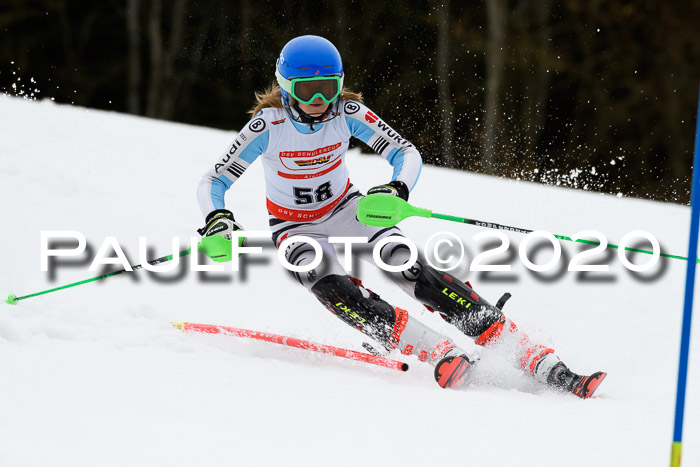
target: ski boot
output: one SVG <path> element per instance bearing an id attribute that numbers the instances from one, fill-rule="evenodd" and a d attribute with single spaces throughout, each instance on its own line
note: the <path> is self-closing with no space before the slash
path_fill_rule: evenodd
<path id="1" fill-rule="evenodd" d="M 349 276 L 329 275 L 318 281 L 311 290 L 326 307 L 344 321 L 381 343 L 387 352 L 397 350 L 406 355 L 414 355 L 421 361 L 436 367 L 435 379 L 441 387 L 456 387 L 462 381 L 468 366 L 472 361 L 463 350 L 456 346 L 451 339 L 432 329 L 409 315 L 407 311 L 389 304 L 377 294 L 365 287 L 360 280 Z M 364 345 L 372 354 L 378 352 L 369 344 Z"/>
<path id="2" fill-rule="evenodd" d="M 585 399 L 591 397 L 606 375 L 603 371 L 589 376 L 581 376 L 570 371 L 560 360 L 551 348 L 531 341 L 528 335 L 520 330 L 512 321 L 503 314 L 502 309 L 511 294 L 505 294 L 494 307 L 473 291 L 469 283 L 464 284 L 447 273 L 441 273 L 426 267 L 421 267 L 414 294 L 431 311 L 436 310 L 447 321 L 454 325 L 465 334 L 474 338 L 477 345 L 488 347 L 510 358 L 516 366 L 532 376 L 538 381 L 571 393 L 576 396 Z M 452 387 L 461 367 L 470 363 L 468 359 L 461 366 L 457 360 L 441 362 L 436 367 L 436 379 L 442 387 Z M 444 372 L 439 371 L 444 365 Z"/>
<path id="3" fill-rule="evenodd" d="M 590 398 L 607 375 L 605 372 L 597 372 L 589 376 L 584 376 L 571 372 L 563 362 L 558 362 L 552 369 L 549 374 L 547 380 L 548 385 L 562 391 L 570 393 L 583 399 Z"/>

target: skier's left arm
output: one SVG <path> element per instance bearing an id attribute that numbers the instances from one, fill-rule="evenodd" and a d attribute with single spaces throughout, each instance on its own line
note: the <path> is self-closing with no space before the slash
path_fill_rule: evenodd
<path id="1" fill-rule="evenodd" d="M 422 159 L 420 154 L 413 144 L 404 138 L 368 108 L 357 101 L 347 100 L 344 104 L 344 116 L 349 129 L 352 136 L 361 140 L 390 163 L 394 169 L 391 182 L 372 189 L 367 193 L 380 192 L 386 192 L 406 199 L 418 180 L 422 167 Z M 383 188 L 383 190 L 375 191 L 372 190 Z"/>
<path id="2" fill-rule="evenodd" d="M 201 178 L 197 190 L 197 197 L 201 212 L 207 219 L 214 213 L 226 209 L 224 197 L 226 192 L 244 173 L 247 169 L 267 148 L 269 140 L 269 130 L 264 117 L 260 114 L 249 121 L 234 139 L 227 149 Z"/>

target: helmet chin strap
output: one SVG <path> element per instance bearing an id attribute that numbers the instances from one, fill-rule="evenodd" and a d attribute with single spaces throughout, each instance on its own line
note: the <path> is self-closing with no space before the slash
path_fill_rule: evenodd
<path id="1" fill-rule="evenodd" d="M 338 112 L 333 110 L 333 107 L 338 105 L 339 101 L 338 98 L 334 103 L 330 104 L 326 110 L 319 116 L 312 116 L 301 110 L 298 103 L 296 102 L 291 106 L 284 106 L 291 119 L 300 123 L 309 125 L 311 131 L 314 132 L 314 125 L 324 123 L 337 116 Z M 329 119 L 329 114 L 334 114 L 330 117 Z"/>
<path id="2" fill-rule="evenodd" d="M 308 114 L 301 109 L 298 103 L 294 103 L 294 110 L 297 112 L 302 123 L 308 124 L 310 126 L 310 130 L 313 131 L 314 124 L 320 123 L 326 118 L 328 113 L 331 106 L 330 103 L 327 108 L 321 115 L 317 116 L 313 116 Z"/>

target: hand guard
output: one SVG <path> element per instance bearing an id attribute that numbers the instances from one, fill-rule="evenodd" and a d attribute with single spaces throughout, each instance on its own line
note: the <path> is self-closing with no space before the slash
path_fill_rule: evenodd
<path id="1" fill-rule="evenodd" d="M 206 219 L 206 225 L 197 231 L 202 237 L 201 244 L 205 252 L 209 258 L 216 262 L 224 262 L 232 260 L 232 249 L 231 244 L 233 231 L 243 230 L 242 226 L 236 222 L 232 213 L 225 209 L 220 209 L 211 212 Z M 238 246 L 242 248 L 245 244 L 245 237 L 238 237 Z"/>
<path id="2" fill-rule="evenodd" d="M 373 194 L 385 194 L 393 196 L 397 196 L 405 201 L 408 201 L 409 194 L 409 190 L 406 184 L 403 181 L 395 180 L 386 184 L 373 187 L 367 193 L 368 195 Z"/>

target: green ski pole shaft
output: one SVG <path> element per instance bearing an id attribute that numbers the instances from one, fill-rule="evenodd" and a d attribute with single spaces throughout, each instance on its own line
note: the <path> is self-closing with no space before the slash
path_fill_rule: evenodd
<path id="1" fill-rule="evenodd" d="M 50 293 L 88 283 L 104 279 L 127 272 L 131 272 L 124 269 L 115 271 L 102 275 L 80 281 L 54 288 L 18 297 L 14 295 L 10 295 L 6 301 L 9 304 L 16 304 L 18 301 L 41 295 Z M 147 264 L 155 266 L 155 265 L 169 261 L 173 259 L 175 255 L 171 254 L 147 262 Z M 178 257 L 189 255 L 192 249 L 188 249 L 179 252 Z M 136 265 L 131 270 L 135 270 L 143 268 L 143 265 Z"/>
<path id="2" fill-rule="evenodd" d="M 531 230 L 489 222 L 435 213 L 430 210 L 413 206 L 401 198 L 382 194 L 372 194 L 359 199 L 357 213 L 358 218 L 363 224 L 380 227 L 392 227 L 407 218 L 415 216 L 417 217 L 434 218 L 455 222 L 469 224 L 494 229 L 528 234 L 534 232 Z M 582 239 L 574 240 L 570 237 L 562 235 L 553 235 L 557 239 L 593 245 L 600 245 L 599 242 Z M 660 253 L 661 257 L 678 259 L 688 261 L 687 257 L 664 253 Z M 625 251 L 630 251 L 653 255 L 651 251 L 633 248 L 625 247 Z M 607 244 L 608 248 L 620 249 L 619 245 Z M 696 263 L 700 263 L 700 259 L 696 259 Z"/>
<path id="3" fill-rule="evenodd" d="M 439 219 L 468 224 L 483 227 L 499 230 L 509 231 L 527 234 L 533 232 L 532 230 L 518 228 L 495 223 L 463 218 L 435 213 L 431 213 L 431 217 Z M 574 240 L 570 237 L 561 235 L 553 234 L 555 238 L 568 241 L 593 245 L 601 245 L 597 242 L 583 239 Z M 687 261 L 687 257 L 664 253 L 660 253 L 661 257 L 685 260 Z M 653 255 L 652 251 L 626 247 L 625 250 L 635 252 Z M 619 245 L 609 244 L 606 246 L 609 248 L 619 249 Z M 695 262 L 700 263 L 700 258 Z"/>

